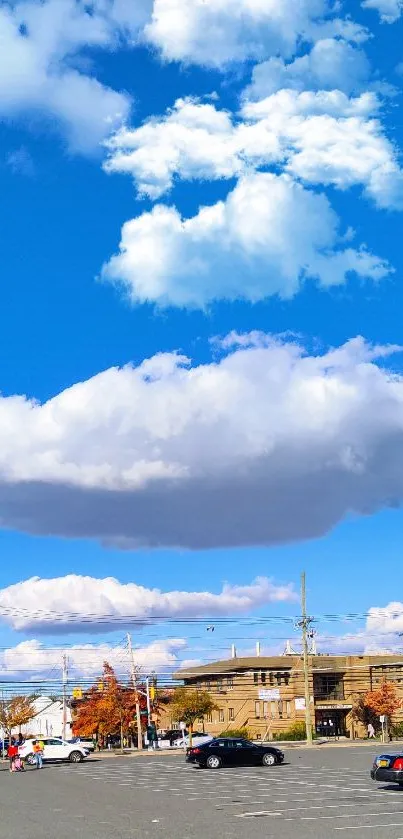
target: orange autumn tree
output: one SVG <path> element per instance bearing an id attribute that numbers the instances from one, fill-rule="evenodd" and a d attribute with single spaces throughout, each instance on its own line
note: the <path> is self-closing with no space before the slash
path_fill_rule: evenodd
<path id="1" fill-rule="evenodd" d="M 3 700 L 0 704 L 0 728 L 4 729 L 9 738 L 14 728 L 18 728 L 30 722 L 36 713 L 34 705 L 34 696 L 16 696 L 9 700 Z"/>
<path id="2" fill-rule="evenodd" d="M 77 704 L 77 715 L 73 725 L 73 731 L 75 735 L 104 737 L 119 734 L 123 743 L 123 735 L 133 731 L 136 727 L 136 691 L 132 684 L 123 684 L 118 680 L 114 670 L 108 662 L 104 662 L 103 674 L 91 688 L 85 693 L 84 698 Z M 140 709 L 146 709 L 146 700 L 140 693 L 139 697 Z"/>
<path id="3" fill-rule="evenodd" d="M 389 723 L 394 713 L 400 708 L 402 703 L 397 693 L 395 686 L 390 682 L 384 680 L 379 688 L 366 693 L 364 699 L 364 705 L 379 716 L 385 715 L 385 727 L 386 733 L 388 733 Z"/>

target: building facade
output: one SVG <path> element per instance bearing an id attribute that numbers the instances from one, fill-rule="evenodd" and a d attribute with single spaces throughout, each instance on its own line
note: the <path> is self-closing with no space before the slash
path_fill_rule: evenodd
<path id="1" fill-rule="evenodd" d="M 305 722 L 304 678 L 302 657 L 296 655 L 285 655 L 277 657 L 237 657 L 179 671 L 174 674 L 174 679 L 186 686 L 208 691 L 218 708 L 204 722 L 205 730 L 215 736 L 228 729 L 247 727 L 254 739 L 272 739 L 274 735 L 279 736 L 297 722 Z M 366 736 L 365 727 L 354 719 L 353 710 L 360 696 L 380 686 L 385 679 L 394 683 L 403 703 L 403 656 L 382 655 L 366 656 L 331 656 L 318 654 L 309 656 L 309 679 L 312 722 L 317 735 L 331 737 L 346 736 L 351 738 Z M 160 728 L 175 727 L 178 721 L 171 718 L 168 705 L 159 722 Z M 403 721 L 403 709 L 394 714 L 394 721 Z"/>

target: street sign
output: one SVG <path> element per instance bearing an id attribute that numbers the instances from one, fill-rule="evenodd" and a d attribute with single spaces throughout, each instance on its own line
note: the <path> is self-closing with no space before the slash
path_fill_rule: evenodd
<path id="1" fill-rule="evenodd" d="M 383 724 L 385 721 L 385 715 L 380 715 L 379 719 L 380 719 L 381 724 Z"/>
<path id="2" fill-rule="evenodd" d="M 72 697 L 75 699 L 82 699 L 83 693 L 82 689 L 78 687 L 72 689 Z"/>

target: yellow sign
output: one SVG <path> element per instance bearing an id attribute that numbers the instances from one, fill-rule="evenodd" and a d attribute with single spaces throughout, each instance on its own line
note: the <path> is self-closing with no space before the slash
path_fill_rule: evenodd
<path id="1" fill-rule="evenodd" d="M 81 688 L 77 687 L 75 688 L 73 688 L 72 695 L 74 699 L 82 699 L 83 693 Z"/>
<path id="2" fill-rule="evenodd" d="M 156 690 L 155 686 L 151 686 L 150 689 L 150 700 L 153 701 L 154 701 L 156 694 Z"/>

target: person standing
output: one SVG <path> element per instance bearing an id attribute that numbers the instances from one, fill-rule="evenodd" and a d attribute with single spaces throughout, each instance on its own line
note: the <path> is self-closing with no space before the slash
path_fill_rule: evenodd
<path id="1" fill-rule="evenodd" d="M 43 766 L 43 757 L 44 745 L 42 741 L 36 740 L 33 744 L 33 750 L 35 758 L 36 764 L 36 769 L 41 769 Z"/>
<path id="2" fill-rule="evenodd" d="M 368 738 L 370 739 L 375 738 L 375 731 L 374 727 L 372 723 L 369 723 L 367 727 L 368 734 Z"/>
<path id="3" fill-rule="evenodd" d="M 9 746 L 8 745 L 7 755 L 9 759 L 9 771 L 14 773 L 15 769 L 14 764 L 15 759 L 18 754 L 18 747 L 15 742 L 14 738 L 11 738 Z"/>

